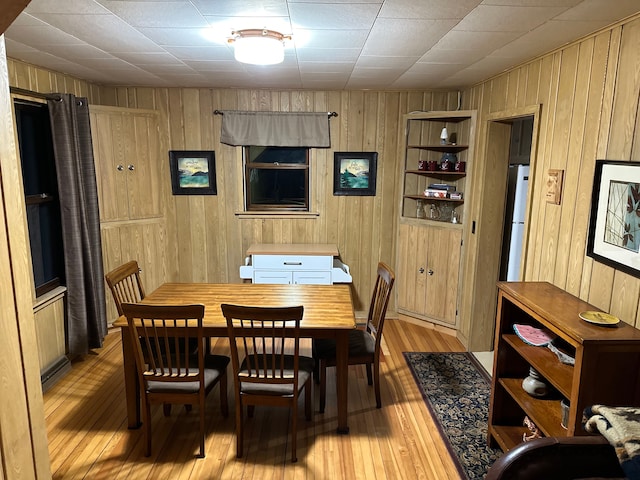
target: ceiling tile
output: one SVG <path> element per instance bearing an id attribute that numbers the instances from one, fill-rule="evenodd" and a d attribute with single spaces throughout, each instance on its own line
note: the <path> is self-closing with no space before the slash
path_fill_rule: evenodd
<path id="1" fill-rule="evenodd" d="M 566 7 L 541 7 L 499 6 L 483 5 L 477 7 L 456 26 L 455 30 L 469 31 L 512 32 L 527 32 L 563 12 L 566 11 Z"/>
<path id="2" fill-rule="evenodd" d="M 136 27 L 171 27 L 177 24 L 185 28 L 202 28 L 207 27 L 208 23 L 199 11 L 188 1 L 183 2 L 169 1 L 164 2 L 152 1 L 133 1 L 111 0 L 101 0 L 102 5 L 129 24 Z"/>
<path id="3" fill-rule="evenodd" d="M 337 89 L 458 88 L 471 85 L 621 20 L 631 14 L 640 14 L 640 2 L 635 0 L 257 0 L 33 0 L 5 33 L 7 56 L 106 85 L 188 86 L 250 88 L 292 88 Z M 293 35 L 293 40 L 285 42 L 285 60 L 281 65 L 257 68 L 237 63 L 228 41 L 232 31 L 247 28 L 266 28 Z"/>
<path id="4" fill-rule="evenodd" d="M 379 16 L 379 18 L 416 19 L 461 19 L 465 16 L 482 1 L 480 0 L 424 0 L 420 1 L 410 0 L 386 0 L 382 6 Z"/>
<path id="5" fill-rule="evenodd" d="M 396 55 L 407 56 L 421 56 L 439 40 L 449 29 L 455 25 L 455 21 L 451 20 L 436 21 L 432 20 L 409 20 L 399 21 L 395 19 L 377 19 L 362 53 L 367 55 L 392 56 Z"/>
<path id="6" fill-rule="evenodd" d="M 320 3 L 289 3 L 291 20 L 293 28 L 340 30 L 343 29 L 369 29 L 373 24 L 379 9 L 379 4 L 373 4 L 367 3 L 363 4 L 345 3 L 338 4 Z"/>

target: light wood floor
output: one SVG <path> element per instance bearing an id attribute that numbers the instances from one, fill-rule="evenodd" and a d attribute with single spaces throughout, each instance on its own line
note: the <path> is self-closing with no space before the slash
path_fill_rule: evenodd
<path id="1" fill-rule="evenodd" d="M 126 425 L 120 332 L 116 330 L 109 333 L 102 349 L 73 364 L 73 370 L 44 395 L 44 401 L 53 479 L 219 479 L 308 479 L 327 480 L 350 479 L 459 479 L 451 459 L 402 356 L 402 351 L 464 351 L 462 345 L 452 336 L 400 320 L 387 320 L 384 337 L 386 346 L 382 369 L 382 409 L 376 409 L 373 388 L 367 385 L 364 367 L 349 367 L 349 435 L 337 435 L 334 369 L 329 369 L 327 407 L 324 414 L 317 413 L 318 398 L 315 391 L 315 413 L 312 422 L 305 422 L 302 406 L 298 423 L 298 463 L 290 463 L 289 417 L 287 409 L 257 407 L 254 418 L 246 421 L 245 457 L 236 459 L 233 411 L 233 389 L 229 388 L 231 415 L 226 419 L 220 414 L 218 388 L 207 397 L 207 418 L 206 459 L 195 458 L 198 448 L 196 406 L 190 414 L 182 407 L 174 406 L 171 417 L 164 417 L 160 408 L 154 409 L 152 457 L 143 456 L 142 430 L 128 430 Z M 220 339 L 214 344 L 216 353 L 228 353 L 227 339 Z"/>

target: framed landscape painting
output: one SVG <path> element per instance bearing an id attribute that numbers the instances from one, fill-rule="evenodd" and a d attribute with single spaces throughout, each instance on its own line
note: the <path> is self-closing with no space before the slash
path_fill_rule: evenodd
<path id="1" fill-rule="evenodd" d="M 171 173 L 172 191 L 174 195 L 217 195 L 215 167 L 215 152 L 211 151 L 169 151 Z"/>
<path id="2" fill-rule="evenodd" d="M 640 163 L 620 161 L 597 160 L 596 162 L 587 248 L 587 255 L 600 262 L 640 278 Z"/>
<path id="3" fill-rule="evenodd" d="M 376 190 L 377 152 L 334 152 L 334 195 L 375 196 Z"/>

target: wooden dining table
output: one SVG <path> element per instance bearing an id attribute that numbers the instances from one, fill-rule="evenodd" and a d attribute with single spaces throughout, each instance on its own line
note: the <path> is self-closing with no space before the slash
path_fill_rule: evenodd
<path id="1" fill-rule="evenodd" d="M 301 336 L 307 338 L 334 338 L 336 342 L 336 385 L 338 420 L 337 432 L 345 434 L 349 432 L 347 417 L 348 407 L 347 393 L 348 389 L 348 332 L 356 327 L 355 317 L 349 284 L 322 285 L 282 285 L 245 283 L 235 284 L 185 283 L 165 283 L 143 299 L 143 303 L 152 304 L 205 304 L 205 314 L 203 322 L 205 337 L 227 337 L 227 324 L 220 307 L 221 303 L 267 307 L 303 305 L 304 313 L 301 323 Z M 129 429 L 141 427 L 140 412 L 140 393 L 132 344 L 126 318 L 120 317 L 113 325 L 121 328 L 126 403 Z"/>

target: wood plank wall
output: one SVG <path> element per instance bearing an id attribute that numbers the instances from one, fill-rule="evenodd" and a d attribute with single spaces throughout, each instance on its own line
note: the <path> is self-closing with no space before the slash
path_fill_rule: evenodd
<path id="1" fill-rule="evenodd" d="M 9 59 L 10 85 L 41 92 L 62 91 L 86 96 L 95 104 L 160 110 L 166 130 L 166 149 L 199 149 L 216 151 L 219 195 L 212 197 L 168 197 L 167 223 L 172 226 L 168 239 L 169 280 L 238 281 L 238 269 L 247 247 L 254 242 L 337 242 L 344 261 L 352 267 L 356 308 L 364 310 L 369 295 L 374 267 L 378 259 L 394 264 L 398 185 L 396 171 L 402 114 L 409 111 L 456 109 L 456 93 L 402 92 L 234 90 L 221 89 L 102 87 L 55 72 Z M 638 114 L 640 21 L 637 16 L 468 89 L 462 94 L 462 109 L 478 109 L 476 168 L 482 163 L 486 151 L 487 117 L 496 113 L 540 105 L 540 130 L 531 208 L 532 217 L 524 280 L 543 280 L 551 282 L 636 326 L 640 325 L 638 302 L 640 280 L 593 261 L 585 252 L 594 164 L 597 158 L 639 160 Z M 331 119 L 332 148 L 327 151 L 316 150 L 313 161 L 313 209 L 320 214 L 316 219 L 241 219 L 236 215 L 243 201 L 239 150 L 219 143 L 220 117 L 212 115 L 214 109 L 280 110 L 285 111 L 337 111 L 340 117 Z M 333 151 L 377 150 L 379 154 L 377 197 L 336 197 L 332 196 Z M 544 175 L 550 167 L 566 170 L 562 204 L 558 206 L 544 202 Z M 482 325 L 481 331 L 491 330 L 494 319 L 489 315 L 462 325 L 463 338 L 473 345 L 474 324 Z M 169 182 L 168 157 L 161 160 L 165 182 Z"/>
<path id="2" fill-rule="evenodd" d="M 343 261 L 349 265 L 354 279 L 352 292 L 357 311 L 366 311 L 378 260 L 393 266 L 395 261 L 398 180 L 397 175 L 398 149 L 403 132 L 402 115 L 408 112 L 426 110 L 454 110 L 458 104 L 457 92 L 294 91 L 270 90 L 121 87 L 101 87 L 82 80 L 15 60 L 9 59 L 10 82 L 12 86 L 40 92 L 67 92 L 87 97 L 90 104 L 159 110 L 162 116 L 164 156 L 159 165 L 164 183 L 170 184 L 168 150 L 214 150 L 216 155 L 218 196 L 168 196 L 166 200 L 168 281 L 240 282 L 239 267 L 244 261 L 246 249 L 253 243 L 337 243 Z M 242 184 L 241 149 L 221 144 L 219 140 L 221 117 L 213 114 L 214 109 L 226 110 L 287 111 L 336 111 L 339 116 L 330 120 L 332 147 L 328 149 L 314 149 L 312 155 L 312 210 L 319 215 L 313 218 L 243 218 L 236 213 L 242 210 Z M 334 151 L 378 151 L 377 193 L 375 197 L 355 197 L 333 196 L 333 155 Z"/>
<path id="3" fill-rule="evenodd" d="M 27 230 L 15 133 L 12 118 L 12 108 L 9 95 L 9 79 L 5 48 L 4 37 L 0 35 L 0 93 L 0 115 L 3 127 L 0 131 L 0 285 L 0 364 L 0 382 L 3 386 L 0 391 L 0 479 L 32 478 L 37 479 L 51 479 L 38 360 L 36 338 L 30 284 L 31 268 L 27 243 Z"/>
<path id="4" fill-rule="evenodd" d="M 177 246 L 167 254 L 174 256 L 177 281 L 240 282 L 238 268 L 243 263 L 247 248 L 253 243 L 334 243 L 338 245 L 342 260 L 350 266 L 353 279 L 353 294 L 357 310 L 367 309 L 378 260 L 394 264 L 398 180 L 396 176 L 402 114 L 415 110 L 454 109 L 457 104 L 457 94 L 418 92 L 306 91 L 280 91 L 274 90 L 103 88 L 101 98 L 118 106 L 159 109 L 165 117 L 168 126 L 169 150 L 215 150 L 218 181 L 218 196 L 179 196 L 168 198 L 168 224 L 176 225 L 168 243 Z M 242 209 L 243 191 L 241 149 L 221 144 L 219 140 L 221 117 L 213 114 L 214 109 L 262 111 L 336 111 L 339 116 L 330 120 L 332 147 L 328 149 L 313 149 L 311 164 L 312 210 L 319 216 L 312 218 L 248 218 L 237 215 Z M 376 197 L 355 197 L 333 196 L 333 155 L 334 151 L 375 151 L 379 152 L 377 192 Z M 168 155 L 162 167 L 168 169 Z M 164 181 L 169 182 L 168 172 Z"/>
<path id="5" fill-rule="evenodd" d="M 640 323 L 639 299 L 640 279 L 594 261 L 586 255 L 586 247 L 593 178 L 596 159 L 640 161 L 640 114 L 639 110 L 640 76 L 640 15 L 625 21 L 475 86 L 463 92 L 463 107 L 478 110 L 478 152 L 487 151 L 487 116 L 535 105 L 541 105 L 538 151 L 535 159 L 535 176 L 530 183 L 532 193 L 530 234 L 526 259 L 525 281 L 548 281 L 637 327 Z M 564 169 L 564 183 L 561 206 L 546 203 L 544 186 L 548 169 Z M 473 337 L 473 325 L 466 325 L 461 327 Z"/>

